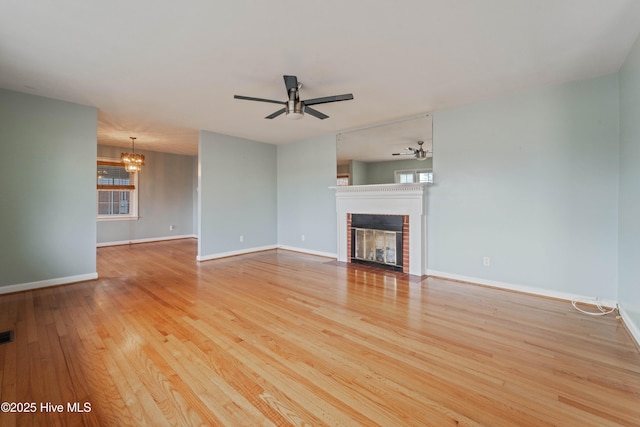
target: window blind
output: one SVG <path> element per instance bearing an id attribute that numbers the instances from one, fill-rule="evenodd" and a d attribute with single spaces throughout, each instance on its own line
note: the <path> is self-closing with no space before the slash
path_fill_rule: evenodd
<path id="1" fill-rule="evenodd" d="M 97 161 L 97 189 L 110 190 L 132 190 L 136 188 L 129 172 L 126 171 L 122 163 L 103 161 Z"/>

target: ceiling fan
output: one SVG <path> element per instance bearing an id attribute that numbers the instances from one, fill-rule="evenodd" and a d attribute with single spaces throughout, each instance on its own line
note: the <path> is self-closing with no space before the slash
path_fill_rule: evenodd
<path id="1" fill-rule="evenodd" d="M 406 153 L 394 153 L 391 155 L 395 156 L 410 155 L 414 156 L 417 160 L 424 160 L 428 158 L 428 154 L 432 154 L 432 152 L 430 151 L 426 151 L 421 147 L 424 143 L 424 141 L 418 141 L 417 143 L 419 147 L 418 149 L 410 147 L 405 148 L 410 152 Z"/>
<path id="2" fill-rule="evenodd" d="M 285 105 L 283 108 L 265 117 L 267 119 L 272 119 L 284 113 L 285 113 L 287 118 L 295 120 L 300 119 L 304 116 L 305 112 L 319 119 L 323 120 L 330 117 L 308 106 L 334 102 L 352 100 L 354 95 L 348 94 L 330 96 L 305 100 L 300 100 L 299 95 L 299 91 L 303 83 L 299 83 L 296 76 L 283 75 L 284 80 L 288 96 L 288 101 L 282 101 L 259 98 L 236 95 L 234 95 L 234 99 L 239 99 L 280 104 Z"/>

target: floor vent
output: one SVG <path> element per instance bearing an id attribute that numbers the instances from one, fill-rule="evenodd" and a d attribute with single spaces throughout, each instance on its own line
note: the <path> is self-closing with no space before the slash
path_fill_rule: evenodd
<path id="1" fill-rule="evenodd" d="M 12 342 L 14 338 L 14 331 L 12 330 L 8 330 L 10 331 L 6 331 L 0 332 L 0 344 L 9 343 L 7 342 Z"/>

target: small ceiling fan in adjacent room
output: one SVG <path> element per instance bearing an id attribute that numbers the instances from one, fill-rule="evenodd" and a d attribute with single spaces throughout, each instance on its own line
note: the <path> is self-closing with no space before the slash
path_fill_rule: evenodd
<path id="1" fill-rule="evenodd" d="M 288 97 L 288 101 L 282 101 L 259 98 L 238 95 L 234 95 L 234 99 L 239 99 L 262 102 L 272 103 L 284 105 L 281 109 L 265 117 L 267 119 L 272 119 L 284 113 L 287 118 L 295 120 L 300 119 L 307 113 L 319 119 L 323 120 L 330 117 L 309 106 L 341 101 L 352 100 L 353 94 L 344 94 L 304 100 L 300 100 L 299 93 L 302 83 L 299 83 L 296 76 L 283 75 Z"/>
<path id="2" fill-rule="evenodd" d="M 431 151 L 425 151 L 422 147 L 425 141 L 418 141 L 417 143 L 419 147 L 418 149 L 410 147 L 405 148 L 410 152 L 404 153 L 393 153 L 392 156 L 402 156 L 409 155 L 413 156 L 418 160 L 424 160 L 430 157 L 432 153 Z"/>

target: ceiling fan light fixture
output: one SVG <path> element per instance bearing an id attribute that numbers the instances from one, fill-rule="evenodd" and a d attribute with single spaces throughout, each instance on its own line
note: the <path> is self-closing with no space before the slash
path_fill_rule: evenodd
<path id="1" fill-rule="evenodd" d="M 298 120 L 304 117 L 304 105 L 301 101 L 289 100 L 286 105 L 285 109 L 286 117 L 292 120 Z"/>

